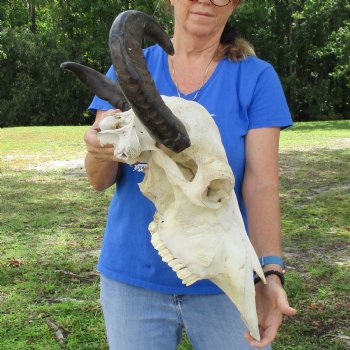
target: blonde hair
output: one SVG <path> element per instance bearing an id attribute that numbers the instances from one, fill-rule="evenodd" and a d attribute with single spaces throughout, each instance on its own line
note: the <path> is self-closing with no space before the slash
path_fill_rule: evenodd
<path id="1" fill-rule="evenodd" d="M 249 42 L 242 38 L 237 36 L 236 31 L 227 23 L 220 39 L 221 48 L 218 53 L 218 59 L 225 58 L 235 61 L 237 61 L 245 59 L 249 56 L 256 56 L 253 46 Z"/>

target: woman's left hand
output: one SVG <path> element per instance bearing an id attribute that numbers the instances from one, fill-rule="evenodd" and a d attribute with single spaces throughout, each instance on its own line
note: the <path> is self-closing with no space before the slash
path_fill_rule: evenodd
<path id="1" fill-rule="evenodd" d="M 269 345 L 276 338 L 278 330 L 282 323 L 282 319 L 283 315 L 289 316 L 293 316 L 296 314 L 296 310 L 289 306 L 287 295 L 281 284 L 280 280 L 277 276 L 271 275 L 267 277 L 267 283 L 266 285 L 260 282 L 256 285 L 256 304 L 259 323 L 259 328 L 261 337 L 260 341 L 255 340 L 249 333 L 245 333 L 245 337 L 251 346 L 261 349 Z"/>

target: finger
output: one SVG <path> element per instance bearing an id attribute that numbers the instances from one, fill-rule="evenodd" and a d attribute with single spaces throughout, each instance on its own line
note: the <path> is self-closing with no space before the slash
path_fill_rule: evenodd
<path id="1" fill-rule="evenodd" d="M 288 300 L 286 294 L 284 295 L 279 297 L 277 301 L 278 308 L 279 308 L 282 313 L 283 314 L 289 316 L 294 316 L 297 312 L 297 310 L 293 308 L 289 305 Z"/>
<path id="2" fill-rule="evenodd" d="M 260 348 L 258 349 L 265 347 L 259 343 L 261 342 L 259 341 L 258 341 L 252 337 L 249 333 L 245 333 L 244 336 L 247 341 L 251 347 L 258 348 Z"/>
<path id="3" fill-rule="evenodd" d="M 111 150 L 113 154 L 114 146 L 113 144 L 101 144 L 100 142 L 99 147 L 99 148 L 108 149 L 106 150 Z"/>
<path id="4" fill-rule="evenodd" d="M 291 307 L 287 304 L 288 305 L 284 305 L 280 307 L 281 312 L 285 315 L 288 316 L 293 316 L 297 314 L 297 310 Z"/>
<path id="5" fill-rule="evenodd" d="M 84 140 L 86 144 L 88 151 L 89 149 L 90 148 L 101 148 L 103 147 L 97 137 L 97 131 L 92 130 L 90 129 L 84 136 Z"/>
<path id="6" fill-rule="evenodd" d="M 120 111 L 119 109 L 110 109 L 105 111 L 99 110 L 96 115 L 95 123 L 101 121 L 101 119 L 102 119 L 113 114 L 117 112 L 121 112 Z"/>
<path id="7" fill-rule="evenodd" d="M 262 346 L 263 347 L 264 347 L 272 343 L 273 341 L 277 336 L 278 330 L 280 326 L 280 324 L 277 325 L 275 324 L 268 327 L 263 331 L 261 333 L 261 338 L 260 342 Z"/>
<path id="8" fill-rule="evenodd" d="M 253 341 L 256 341 L 249 332 L 246 332 L 244 335 L 245 338 L 249 343 Z"/>
<path id="9" fill-rule="evenodd" d="M 249 332 L 246 332 L 244 335 L 244 336 L 246 340 L 250 345 L 254 342 L 256 342 L 258 341 L 254 338 L 252 336 Z"/>
<path id="10" fill-rule="evenodd" d="M 98 127 L 94 127 L 94 124 L 93 126 L 89 128 L 86 132 L 84 136 L 84 140 L 86 144 L 96 148 L 110 148 L 115 147 L 111 144 L 109 144 L 101 145 L 100 141 L 97 135 L 100 130 Z"/>
<path id="11" fill-rule="evenodd" d="M 94 155 L 98 155 L 106 157 L 109 157 L 114 156 L 114 150 L 113 146 L 107 145 L 105 147 L 101 147 L 101 145 L 100 145 L 97 147 L 94 146 L 90 144 L 88 144 L 87 147 L 87 151 L 92 154 Z"/>
<path id="12" fill-rule="evenodd" d="M 248 332 L 245 336 L 250 345 L 250 346 L 258 348 L 263 348 L 267 346 L 273 342 L 277 335 L 278 328 L 279 327 L 274 325 L 269 327 L 264 330 L 261 330 L 260 334 L 261 338 L 260 341 L 255 340 Z"/>
<path id="13" fill-rule="evenodd" d="M 118 159 L 112 154 L 108 154 L 98 153 L 99 152 L 95 153 L 89 152 L 89 154 L 90 154 L 97 160 L 111 162 L 125 162 Z"/>

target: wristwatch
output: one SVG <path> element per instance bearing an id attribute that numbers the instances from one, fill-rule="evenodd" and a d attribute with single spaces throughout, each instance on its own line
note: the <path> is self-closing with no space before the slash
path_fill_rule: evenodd
<path id="1" fill-rule="evenodd" d="M 285 270 L 285 264 L 283 260 L 280 256 L 263 256 L 259 258 L 260 263 L 262 267 L 263 267 L 270 264 L 276 264 L 281 266 L 282 270 Z"/>

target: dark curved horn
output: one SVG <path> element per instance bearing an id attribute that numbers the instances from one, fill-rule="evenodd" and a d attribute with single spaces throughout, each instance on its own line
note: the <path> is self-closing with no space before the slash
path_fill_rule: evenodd
<path id="1" fill-rule="evenodd" d="M 119 86 L 117 83 L 91 68 L 85 66 L 74 62 L 65 62 L 60 65 L 60 68 L 69 70 L 75 74 L 81 81 L 92 93 L 96 95 L 102 99 L 107 101 L 116 108 L 125 111 L 130 109 L 130 106 Z"/>
<path id="2" fill-rule="evenodd" d="M 110 30 L 109 43 L 112 61 L 117 74 L 120 87 L 135 113 L 148 130 L 154 139 L 169 148 L 175 152 L 179 152 L 190 146 L 190 141 L 184 125 L 171 111 L 164 103 L 158 92 L 147 68 L 141 47 L 143 38 L 148 38 L 158 43 L 167 53 L 171 54 L 175 53 L 170 39 L 156 21 L 151 17 L 139 11 L 130 10 L 122 13 L 116 18 Z"/>

